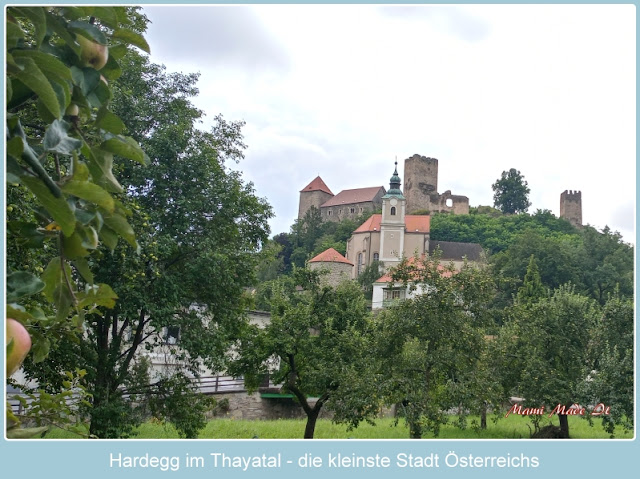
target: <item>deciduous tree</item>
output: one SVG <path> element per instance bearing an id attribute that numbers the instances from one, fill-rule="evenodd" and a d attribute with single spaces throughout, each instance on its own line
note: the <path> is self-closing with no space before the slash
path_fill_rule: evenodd
<path id="1" fill-rule="evenodd" d="M 413 285 L 420 292 L 414 298 L 402 301 L 395 307 L 379 315 L 377 337 L 379 341 L 376 355 L 383 359 L 383 369 L 387 375 L 383 389 L 387 404 L 397 404 L 400 414 L 408 423 L 411 438 L 420 438 L 426 431 L 438 435 L 440 426 L 448 421 L 447 411 L 453 408 L 465 409 L 471 406 L 472 395 L 465 393 L 475 389 L 472 384 L 473 370 L 479 363 L 486 345 L 484 330 L 487 319 L 486 305 L 492 292 L 491 280 L 487 272 L 467 264 L 458 272 L 450 265 L 441 265 L 437 256 L 401 263 L 392 275 L 394 280 Z"/>
<path id="2" fill-rule="evenodd" d="M 139 419 L 133 401 L 127 401 L 125 396 L 158 397 L 162 391 L 172 390 L 172 401 L 163 401 L 169 408 L 162 416 L 176 419 L 177 398 L 186 394 L 193 400 L 189 384 L 180 378 L 186 374 L 197 376 L 205 366 L 215 371 L 221 369 L 230 344 L 242 328 L 245 307 L 249 304 L 243 289 L 254 281 L 259 249 L 268 236 L 268 221 L 272 211 L 266 202 L 256 197 L 252 185 L 244 182 L 240 174 L 229 167 L 243 158 L 241 122 L 227 122 L 219 115 L 211 131 L 201 131 L 196 126 L 204 115 L 191 104 L 191 98 L 197 94 L 196 75 L 168 74 L 144 56 L 130 54 L 122 59 L 122 74 L 115 86 L 114 108 L 129 126 L 129 132 L 148 152 L 150 167 L 146 171 L 132 165 L 121 166 L 123 190 L 119 201 L 130 213 L 130 222 L 139 230 L 138 241 L 141 251 L 131 245 L 108 243 L 111 249 L 101 249 L 94 263 L 95 279 L 111 283 L 118 300 L 111 309 L 97 308 L 86 319 L 87 332 L 78 345 L 67 344 L 66 354 L 33 374 L 40 378 L 50 378 L 69 362 L 80 364 L 88 371 L 87 380 L 92 394 L 91 433 L 99 437 L 126 437 Z M 151 370 L 150 384 L 132 383 L 128 380 L 138 357 L 144 351 L 164 351 L 171 359 L 171 367 L 160 374 Z M 185 435 L 194 435 L 196 418 L 184 418 L 177 424 Z M 184 411 L 203 412 L 192 407 Z M 167 341 L 169 331 L 174 339 Z"/>
<path id="3" fill-rule="evenodd" d="M 508 171 L 503 171 L 500 178 L 491 186 L 494 192 L 494 206 L 499 209 L 504 213 L 510 214 L 525 213 L 531 204 L 529 200 L 530 189 L 523 175 L 517 170 L 512 168 Z"/>
<path id="4" fill-rule="evenodd" d="M 294 270 L 295 283 L 304 289 L 292 292 L 284 286 L 274 288 L 271 304 L 271 322 L 263 330 L 255 328 L 252 335 L 246 336 L 238 348 L 239 358 L 232 369 L 237 374 L 244 374 L 246 385 L 255 390 L 263 380 L 264 374 L 270 372 L 272 382 L 282 385 L 282 392 L 292 394 L 307 416 L 304 438 L 313 438 L 317 419 L 323 408 L 338 411 L 342 420 L 355 424 L 361 419 L 377 413 L 377 408 L 362 407 L 356 415 L 353 408 L 344 407 L 345 402 L 352 400 L 348 396 L 351 386 L 360 383 L 371 359 L 370 354 L 371 330 L 369 324 L 369 313 L 361 290 L 355 282 L 345 281 L 335 288 L 321 285 L 319 273 L 307 270 Z"/>
<path id="5" fill-rule="evenodd" d="M 97 308 L 112 308 L 117 296 L 108 283 L 96 281 L 92 268 L 101 244 L 114 246 L 120 237 L 135 249 L 138 245 L 129 218 L 131 214 L 117 196 L 124 191 L 113 172 L 124 158 L 143 164 L 149 160 L 135 139 L 126 135 L 124 124 L 112 109 L 113 90 L 109 84 L 122 74 L 120 61 L 132 45 L 148 52 L 149 47 L 137 28 L 143 18 L 136 9 L 120 7 L 16 7 L 6 9 L 6 83 L 7 91 L 6 158 L 9 206 L 8 229 L 7 314 L 25 324 L 34 343 L 26 364 L 41 362 L 59 341 L 81 330 L 87 316 Z M 10 416 L 8 425 L 16 424 L 16 418 Z M 76 371 L 76 365 L 71 365 L 66 371 Z"/>

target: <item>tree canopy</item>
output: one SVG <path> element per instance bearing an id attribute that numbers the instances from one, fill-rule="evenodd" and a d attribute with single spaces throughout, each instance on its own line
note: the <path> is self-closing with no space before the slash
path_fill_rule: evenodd
<path id="1" fill-rule="evenodd" d="M 96 280 L 111 284 L 118 299 L 110 308 L 95 308 L 85 320 L 87 335 L 64 344 L 54 360 L 30 371 L 34 377 L 55 385 L 55 377 L 75 363 L 88 371 L 86 379 L 92 397 L 91 433 L 99 437 L 119 437 L 128 435 L 140 417 L 136 409 L 142 398 L 156 398 L 165 390 L 168 410 L 163 416 L 175 420 L 179 430 L 186 435 L 196 434 L 198 419 L 194 417 L 176 417 L 176 411 L 196 412 L 203 418 L 192 390 L 195 385 L 184 374 L 197 375 L 206 367 L 214 371 L 222 370 L 228 348 L 243 326 L 247 299 L 243 289 L 254 282 L 259 250 L 268 237 L 271 208 L 265 201 L 256 197 L 252 185 L 243 181 L 241 175 L 230 167 L 242 159 L 245 146 L 242 141 L 242 122 L 228 122 L 219 115 L 211 131 L 206 132 L 196 128 L 204 114 L 192 106 L 191 98 L 197 94 L 196 75 L 169 74 L 145 57 L 131 52 L 121 58 L 121 74 L 114 86 L 113 109 L 127 126 L 129 134 L 147 151 L 149 168 L 143 168 L 130 164 L 118 166 L 122 187 L 118 202 L 130 213 L 129 222 L 139 232 L 136 244 L 108 243 L 109 248 L 99 248 L 92 264 Z M 173 358 L 169 367 L 139 372 L 141 381 L 131 382 L 133 368 L 144 368 L 139 355 L 145 351 L 166 350 Z M 175 402 L 181 396 L 184 403 L 179 408 Z M 168 341 L 169 332 L 175 339 Z"/>
<path id="2" fill-rule="evenodd" d="M 138 245 L 130 220 L 131 212 L 120 200 L 123 189 L 114 174 L 124 159 L 146 165 L 149 159 L 135 139 L 126 134 L 123 122 L 112 109 L 113 90 L 109 84 L 122 74 L 120 62 L 132 45 L 147 52 L 149 48 L 138 27 L 146 21 L 136 8 L 114 7 L 21 7 L 7 7 L 6 24 L 7 149 L 6 153 L 8 214 L 7 263 L 7 314 L 26 326 L 33 343 L 26 364 L 40 363 L 65 339 L 81 332 L 86 318 L 98 308 L 112 308 L 117 297 L 109 283 L 97 281 L 93 273 L 93 263 L 103 247 L 113 248 L 120 238 L 136 250 Z M 85 373 L 75 365 L 64 372 L 64 390 L 55 396 L 48 395 L 49 405 L 37 399 L 32 410 L 42 411 L 53 403 L 62 404 L 71 387 L 78 389 Z M 16 432 L 24 438 L 25 431 L 17 430 L 19 419 L 10 414 L 8 420 L 9 436 Z M 57 419 L 62 422 L 68 408 L 57 405 L 61 412 Z"/>
<path id="3" fill-rule="evenodd" d="M 529 200 L 530 189 L 523 175 L 517 170 L 512 168 L 508 171 L 503 171 L 500 178 L 491 186 L 494 192 L 494 206 L 507 214 L 514 214 L 526 212 L 531 204 Z"/>
<path id="4" fill-rule="evenodd" d="M 293 276 L 294 284 L 301 287 L 301 292 L 284 282 L 276 281 L 271 299 L 271 321 L 264 329 L 254 328 L 253 334 L 245 336 L 238 348 L 239 360 L 231 369 L 237 374 L 242 374 L 248 386 L 255 390 L 261 383 L 265 374 L 270 374 L 272 383 L 282 385 L 281 392 L 293 394 L 308 418 L 303 438 L 313 438 L 316 421 L 322 409 L 327 408 L 338 413 L 335 420 L 355 421 L 352 405 L 345 407 L 344 402 L 354 398 L 348 392 L 354 383 L 358 383 L 371 360 L 371 329 L 369 323 L 369 314 L 362 291 L 355 282 L 346 281 L 334 288 L 320 283 L 320 273 L 303 269 L 296 269 Z M 370 408 L 361 414 L 367 417 L 376 413 L 377 408 Z"/>

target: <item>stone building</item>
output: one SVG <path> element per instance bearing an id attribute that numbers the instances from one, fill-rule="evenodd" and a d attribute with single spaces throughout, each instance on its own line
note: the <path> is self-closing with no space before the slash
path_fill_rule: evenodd
<path id="1" fill-rule="evenodd" d="M 334 195 L 319 175 L 300 192 L 298 219 L 302 219 L 312 206 L 320 210 L 321 217 L 328 221 L 340 221 L 347 218 L 354 219 L 366 212 L 372 212 L 381 207 L 381 197 L 385 194 L 385 189 L 381 186 L 351 189 L 344 190 Z"/>
<path id="2" fill-rule="evenodd" d="M 308 261 L 308 266 L 310 270 L 323 270 L 327 273 L 322 277 L 322 281 L 331 286 L 335 287 L 343 281 L 351 278 L 353 268 L 354 264 L 333 248 L 329 248 Z"/>
<path id="3" fill-rule="evenodd" d="M 560 201 L 560 217 L 568 220 L 573 225 L 577 227 L 582 227 L 582 211 L 581 192 L 579 191 L 566 190 L 561 194 Z"/>
<path id="4" fill-rule="evenodd" d="M 407 214 L 425 210 L 430 213 L 445 212 L 456 214 L 469 214 L 469 198 L 461 195 L 453 195 L 449 189 L 442 194 L 438 194 L 438 159 L 415 155 L 405 160 L 404 167 L 404 193 L 406 200 Z"/>
<path id="5" fill-rule="evenodd" d="M 300 191 L 299 208 L 298 219 L 302 219 L 308 210 L 313 206 L 319 209 L 322 204 L 335 196 L 321 178 L 322 177 L 318 176 L 313 180 L 304 188 Z"/>
<path id="6" fill-rule="evenodd" d="M 415 154 L 405 160 L 404 167 L 404 194 L 406 201 L 406 214 L 412 214 L 419 211 L 426 211 L 430 213 L 445 212 L 456 214 L 469 214 L 469 198 L 465 196 L 455 195 L 448 190 L 441 194 L 438 191 L 438 160 Z M 298 219 L 302 219 L 308 210 L 313 206 L 319 209 L 323 219 L 329 221 L 340 221 L 347 218 L 352 219 L 356 218 L 364 213 L 379 210 L 382 205 L 382 197 L 387 193 L 383 186 L 350 189 L 344 190 L 335 196 L 319 175 L 300 191 Z"/>
<path id="7" fill-rule="evenodd" d="M 380 208 L 382 203 L 382 198 L 386 192 L 383 186 L 372 187 L 344 190 L 322 204 L 319 209 L 322 219 L 329 221 L 340 221 L 344 219 L 354 219 L 365 213 L 372 212 Z"/>

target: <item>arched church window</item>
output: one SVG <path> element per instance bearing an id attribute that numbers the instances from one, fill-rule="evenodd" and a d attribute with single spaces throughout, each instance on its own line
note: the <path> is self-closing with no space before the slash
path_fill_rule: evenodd
<path id="1" fill-rule="evenodd" d="M 357 274 L 360 275 L 362 270 L 363 264 L 363 254 L 360 252 L 357 257 Z"/>
<path id="2" fill-rule="evenodd" d="M 396 208 L 397 207 L 393 206 L 390 211 L 390 215 L 395 216 L 396 214 Z"/>

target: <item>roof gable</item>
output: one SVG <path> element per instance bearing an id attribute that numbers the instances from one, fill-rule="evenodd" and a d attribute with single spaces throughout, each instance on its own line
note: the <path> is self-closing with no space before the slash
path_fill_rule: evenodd
<path id="1" fill-rule="evenodd" d="M 405 215 L 405 229 L 406 233 L 430 233 L 430 216 L 426 215 Z M 355 230 L 354 233 L 367 232 L 380 231 L 382 215 L 380 214 L 374 214 Z"/>
<path id="2" fill-rule="evenodd" d="M 320 176 L 318 176 L 313 180 L 304 188 L 300 192 L 322 191 L 329 194 L 334 195 L 325 183 Z"/>
<path id="3" fill-rule="evenodd" d="M 369 202 L 373 201 L 381 190 L 383 195 L 385 191 L 383 186 L 378 186 L 376 187 L 371 187 L 343 190 L 320 206 L 322 207 L 339 206 L 345 204 L 349 204 Z"/>
<path id="4" fill-rule="evenodd" d="M 329 248 L 308 261 L 311 262 L 329 262 L 344 263 L 353 266 L 354 264 L 347 259 L 341 254 L 333 248 Z"/>

